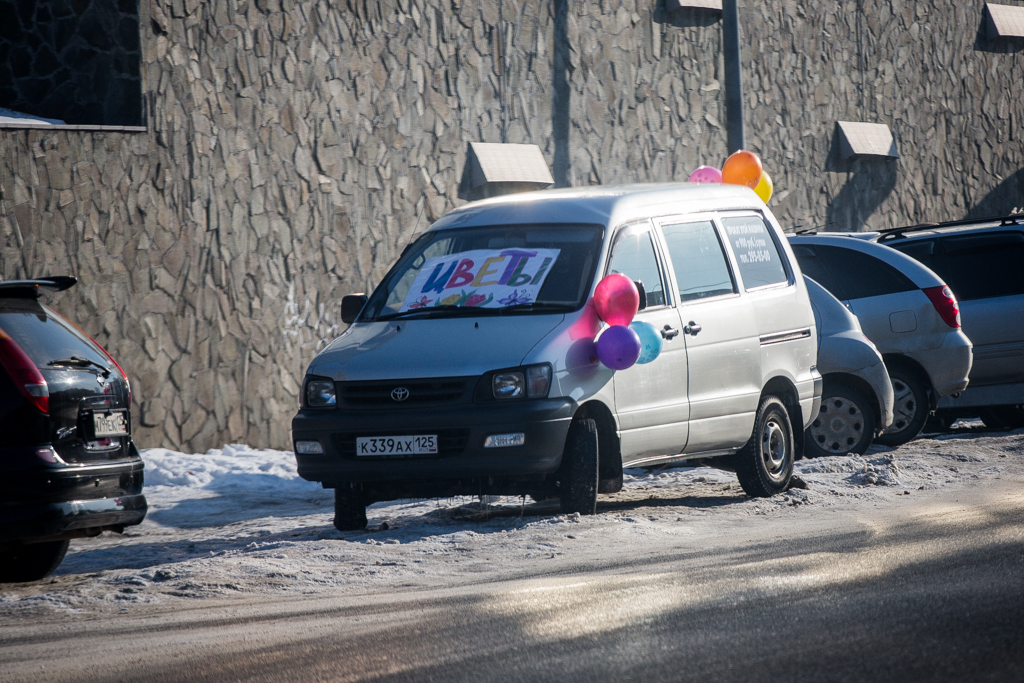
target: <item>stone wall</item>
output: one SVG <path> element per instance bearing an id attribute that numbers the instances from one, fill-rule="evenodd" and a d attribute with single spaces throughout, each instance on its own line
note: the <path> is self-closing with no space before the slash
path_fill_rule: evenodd
<path id="1" fill-rule="evenodd" d="M 455 206 L 467 141 L 538 143 L 561 185 L 681 180 L 700 163 L 720 164 L 726 154 L 719 21 L 714 13 L 674 13 L 630 0 L 350 0 L 143 0 L 140 12 L 145 133 L 55 130 L 0 130 L 0 275 L 5 278 L 72 272 L 82 284 L 49 300 L 114 352 L 134 382 L 138 443 L 200 450 L 232 441 L 285 448 L 303 371 L 316 352 L 340 331 L 340 295 L 373 287 L 411 236 Z M 1000 212 L 1023 204 L 1020 83 L 1024 81 L 1024 58 L 1018 45 L 989 44 L 977 36 L 983 4 L 865 0 L 825 8 L 791 1 L 742 5 L 748 146 L 761 154 L 777 185 L 772 207 L 785 226 L 861 229 Z M 864 120 L 890 124 L 903 156 L 897 161 L 838 161 L 835 120 Z"/>
<path id="2" fill-rule="evenodd" d="M 0 0 L 0 106 L 46 118 L 58 119 L 75 124 L 138 125 L 141 121 L 140 38 L 138 0 Z"/>

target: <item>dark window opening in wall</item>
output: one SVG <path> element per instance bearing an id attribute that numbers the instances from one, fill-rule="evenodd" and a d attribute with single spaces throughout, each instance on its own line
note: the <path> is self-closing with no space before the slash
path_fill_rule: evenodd
<path id="1" fill-rule="evenodd" d="M 48 119 L 58 119 L 70 124 L 113 125 L 142 125 L 141 64 L 138 0 L 0 0 L 0 107 Z"/>

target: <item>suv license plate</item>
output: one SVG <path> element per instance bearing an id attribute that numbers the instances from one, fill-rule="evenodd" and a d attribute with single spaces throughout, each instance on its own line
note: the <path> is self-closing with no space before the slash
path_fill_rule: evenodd
<path id="1" fill-rule="evenodd" d="M 127 435 L 125 416 L 123 412 L 113 412 L 111 413 L 93 413 L 94 432 L 95 438 L 101 438 Z"/>
<path id="2" fill-rule="evenodd" d="M 438 453 L 437 440 L 437 435 L 419 435 L 415 436 L 375 437 L 364 437 L 356 439 L 356 450 L 357 456 L 421 455 Z"/>

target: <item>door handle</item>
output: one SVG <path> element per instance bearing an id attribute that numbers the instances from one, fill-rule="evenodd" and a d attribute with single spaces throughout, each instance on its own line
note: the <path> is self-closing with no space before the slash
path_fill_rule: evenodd
<path id="1" fill-rule="evenodd" d="M 691 320 L 684 328 L 684 332 L 689 335 L 696 336 L 702 329 L 701 325 L 698 324 Z"/>
<path id="2" fill-rule="evenodd" d="M 680 331 L 666 324 L 661 332 L 662 337 L 667 340 L 670 340 L 679 335 Z"/>

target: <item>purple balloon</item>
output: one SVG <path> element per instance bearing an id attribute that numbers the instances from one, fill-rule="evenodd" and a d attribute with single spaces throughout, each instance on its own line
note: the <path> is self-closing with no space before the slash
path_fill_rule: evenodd
<path id="1" fill-rule="evenodd" d="M 635 364 L 642 350 L 640 338 L 635 331 L 626 326 L 616 325 L 608 328 L 601 334 L 597 341 L 597 356 L 601 363 L 613 370 L 624 370 Z"/>
<path id="2" fill-rule="evenodd" d="M 698 183 L 722 183 L 722 172 L 716 168 L 708 166 L 701 166 L 691 173 L 689 177 L 689 182 Z"/>

